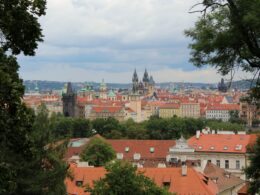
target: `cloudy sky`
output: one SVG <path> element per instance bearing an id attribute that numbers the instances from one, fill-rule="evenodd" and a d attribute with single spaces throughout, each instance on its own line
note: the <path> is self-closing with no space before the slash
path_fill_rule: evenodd
<path id="1" fill-rule="evenodd" d="M 184 36 L 183 30 L 192 27 L 198 16 L 197 14 L 189 14 L 188 12 L 191 6 L 200 0 L 48 0 L 47 5 L 47 14 L 40 19 L 44 36 L 44 43 L 40 44 L 35 57 L 29 57 L 19 56 L 19 61 L 21 65 L 20 74 L 23 79 L 38 80 L 67 81 L 93 81 L 100 82 L 103 77 L 106 82 L 121 82 L 126 83 L 131 81 L 133 70 L 136 68 L 141 78 L 145 68 L 153 75 L 156 82 L 175 81 L 208 82 L 215 82 L 219 81 L 221 77 L 212 68 L 196 69 L 189 61 L 189 50 L 187 47 L 190 40 Z"/>

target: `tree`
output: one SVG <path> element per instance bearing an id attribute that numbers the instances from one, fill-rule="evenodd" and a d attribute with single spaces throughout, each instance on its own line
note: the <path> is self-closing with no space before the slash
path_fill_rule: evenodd
<path id="1" fill-rule="evenodd" d="M 94 182 L 93 188 L 87 187 L 87 191 L 91 193 L 91 195 L 101 195 L 124 194 L 129 194 L 142 195 L 146 194 L 153 195 L 165 195 L 169 194 L 166 189 L 162 189 L 155 184 L 152 180 L 145 176 L 141 173 L 137 171 L 137 167 L 134 166 L 128 162 L 124 161 L 116 161 L 111 163 L 106 166 L 107 173 L 104 178 Z"/>
<path id="2" fill-rule="evenodd" d="M 247 176 L 247 180 L 248 178 L 250 182 L 249 189 L 250 194 L 255 194 L 260 193 L 260 136 L 259 136 L 256 142 L 256 143 L 253 148 L 253 153 L 250 158 L 251 161 L 250 166 L 245 169 L 245 172 Z"/>
<path id="3" fill-rule="evenodd" d="M 42 34 L 38 18 L 45 14 L 46 0 L 0 0 L 0 92 L 0 127 L 1 125 L 0 137 L 0 194 L 51 194 L 56 192 L 59 194 L 64 194 L 64 191 L 58 190 L 60 181 L 65 177 L 55 178 L 59 175 L 66 174 L 66 171 L 60 172 L 61 169 L 56 169 L 57 161 L 54 159 L 59 157 L 51 153 L 52 158 L 46 158 L 46 152 L 44 152 L 42 143 L 46 143 L 43 137 L 37 135 L 33 126 L 35 117 L 32 111 L 25 106 L 22 102 L 22 98 L 24 93 L 24 89 L 22 81 L 19 77 L 18 72 L 19 66 L 14 55 L 20 54 L 21 52 L 25 55 L 34 55 L 39 41 L 42 41 Z M 52 171 L 46 171 L 48 164 Z"/>
<path id="4" fill-rule="evenodd" d="M 224 75 L 231 73 L 231 78 L 233 78 L 234 72 L 238 67 L 244 71 L 253 73 L 253 78 L 256 84 L 251 91 L 251 100 L 257 100 L 259 103 L 260 95 L 260 23 L 259 19 L 260 15 L 260 4 L 259 0 L 203 0 L 202 3 L 199 3 L 192 7 L 194 9 L 198 4 L 203 6 L 202 10 L 196 10 L 190 12 L 202 12 L 203 16 L 197 21 L 194 28 L 185 31 L 186 36 L 191 37 L 193 41 L 189 46 L 191 49 L 191 61 L 195 66 L 200 67 L 206 65 L 210 65 L 218 69 L 219 72 Z"/>
<path id="5" fill-rule="evenodd" d="M 93 137 L 86 146 L 81 154 L 81 160 L 89 162 L 91 165 L 98 166 L 103 166 L 108 162 L 109 162 L 115 158 L 115 152 L 110 144 L 107 143 L 103 138 L 97 137 Z"/>
<path id="6" fill-rule="evenodd" d="M 31 132 L 30 136 L 32 143 L 32 153 L 33 157 L 31 161 L 25 165 L 27 169 L 24 169 L 24 175 L 20 182 L 20 186 L 19 193 L 22 194 L 66 194 L 66 188 L 64 184 L 65 177 L 67 176 L 67 171 L 68 165 L 63 160 L 63 159 L 67 144 L 67 141 L 63 140 L 58 142 L 54 139 L 54 136 L 49 126 L 50 122 L 48 116 L 48 111 L 45 105 L 43 104 L 38 107 L 37 114 L 34 121 L 32 134 Z M 34 175 L 34 177 L 31 176 Z"/>
<path id="7" fill-rule="evenodd" d="M 239 111 L 237 110 L 231 110 L 230 112 L 229 110 L 230 119 L 229 117 L 229 122 L 234 123 L 241 124 L 245 124 L 245 120 L 244 122 L 239 116 Z"/>
<path id="8" fill-rule="evenodd" d="M 72 136 L 75 137 L 88 137 L 92 136 L 92 130 L 90 121 L 86 119 L 78 118 L 74 118 L 73 121 L 73 125 Z"/>

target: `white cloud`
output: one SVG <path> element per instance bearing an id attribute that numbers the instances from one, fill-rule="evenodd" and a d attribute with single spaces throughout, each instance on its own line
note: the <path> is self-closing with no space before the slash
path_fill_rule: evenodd
<path id="1" fill-rule="evenodd" d="M 70 81 L 82 81 L 89 80 L 98 81 L 104 78 L 109 82 L 128 82 L 131 80 L 132 72 L 135 67 L 142 72 L 145 67 L 152 72 L 156 81 L 162 82 L 167 81 L 215 82 L 219 81 L 220 77 L 212 68 L 195 70 L 193 66 L 188 63 L 189 53 L 187 46 L 189 41 L 183 34 L 184 29 L 190 28 L 197 19 L 198 14 L 188 14 L 189 8 L 200 0 L 191 0 L 187 1 L 183 0 L 49 0 L 47 3 L 47 15 L 40 19 L 45 37 L 45 42 L 39 45 L 39 49 L 36 57 L 31 58 L 25 57 L 18 57 L 21 64 L 21 74 L 24 79 L 36 79 Z"/>
<path id="2" fill-rule="evenodd" d="M 38 68 L 33 70 L 29 70 L 25 71 L 22 69 L 20 73 L 22 77 L 27 79 L 34 80 L 40 80 L 63 81 L 72 81 L 76 82 L 91 81 L 100 82 L 104 78 L 106 82 L 123 83 L 130 83 L 132 78 L 133 70 L 129 71 L 118 71 L 110 72 L 112 71 L 88 70 L 83 68 L 67 65 L 69 64 L 47 64 L 42 68 Z M 171 69 L 166 67 L 162 67 L 162 69 L 155 71 L 149 71 L 149 74 L 153 75 L 154 80 L 157 82 L 192 82 L 211 83 L 215 83 L 220 81 L 221 77 L 216 71 L 216 70 L 211 68 L 192 70 L 194 71 L 185 71 L 181 69 Z M 239 80 L 249 78 L 251 74 L 245 74 L 244 72 L 238 71 L 235 76 L 234 80 Z M 143 68 L 137 68 L 139 78 L 142 78 L 144 70 Z M 117 66 L 117 69 L 121 69 L 119 68 L 126 66 L 122 64 Z M 229 80 L 229 75 L 224 78 Z"/>

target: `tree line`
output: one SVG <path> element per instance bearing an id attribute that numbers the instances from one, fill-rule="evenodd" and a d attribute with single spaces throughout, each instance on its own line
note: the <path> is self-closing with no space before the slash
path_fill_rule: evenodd
<path id="1" fill-rule="evenodd" d="M 228 122 L 224 122 L 217 120 L 209 120 L 202 118 L 195 119 L 193 118 L 182 118 L 178 117 L 166 118 L 160 118 L 156 116 L 152 116 L 149 120 L 138 123 L 130 119 L 126 121 L 120 122 L 114 118 L 109 118 L 105 119 L 99 118 L 91 121 L 87 119 L 81 118 L 77 118 L 65 117 L 60 114 L 52 114 L 49 119 L 50 126 L 50 130 L 51 130 L 56 139 L 68 138 L 85 137 L 90 137 L 95 134 L 99 134 L 104 137 L 110 139 L 156 139 L 160 140 L 165 139 L 178 139 L 183 135 L 186 139 L 196 134 L 196 130 L 201 130 L 207 127 L 216 130 L 224 130 L 239 131 L 244 130 L 243 124 L 237 123 Z"/>

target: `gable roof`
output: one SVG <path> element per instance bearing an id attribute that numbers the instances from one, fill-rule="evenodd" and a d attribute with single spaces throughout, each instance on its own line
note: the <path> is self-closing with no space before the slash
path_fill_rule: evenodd
<path id="1" fill-rule="evenodd" d="M 197 195 L 201 194 L 206 195 L 212 195 L 217 193 L 217 189 L 216 185 L 211 181 L 206 179 L 204 175 L 199 173 L 192 168 L 187 168 L 187 176 L 181 176 L 181 168 L 138 168 L 138 171 L 144 173 L 144 175 L 148 177 L 154 181 L 157 185 L 162 187 L 164 182 L 170 182 L 169 191 L 171 192 L 175 192 L 178 194 L 190 194 Z M 80 187 L 76 186 L 76 181 L 82 181 L 84 185 L 88 184 L 93 187 L 93 181 L 98 180 L 106 175 L 106 170 L 102 167 L 95 168 L 85 167 L 78 167 L 73 163 L 70 168 L 74 176 L 73 180 L 66 178 L 65 182 L 67 189 L 67 193 L 70 194 L 85 195 L 90 193 L 84 192 L 84 187 Z"/>
<path id="2" fill-rule="evenodd" d="M 230 174 L 228 178 L 225 174 L 228 173 L 223 169 L 213 164 L 208 162 L 204 170 L 204 174 L 208 176 L 209 178 L 214 179 L 214 178 L 218 180 L 216 182 L 219 192 L 221 192 L 231 188 L 235 187 L 244 183 L 245 183 L 245 181 L 231 174 Z"/>
<path id="3" fill-rule="evenodd" d="M 173 140 L 123 140 L 108 140 L 110 139 L 106 140 L 113 148 L 116 152 L 117 153 L 122 153 L 123 155 L 123 159 L 133 159 L 133 154 L 138 153 L 141 155 L 141 159 L 162 158 L 165 159 L 168 153 L 170 147 L 175 145 L 175 141 Z M 152 148 L 154 148 L 154 152 L 149 151 Z M 129 149 L 128 153 L 126 150 L 127 146 Z"/>

